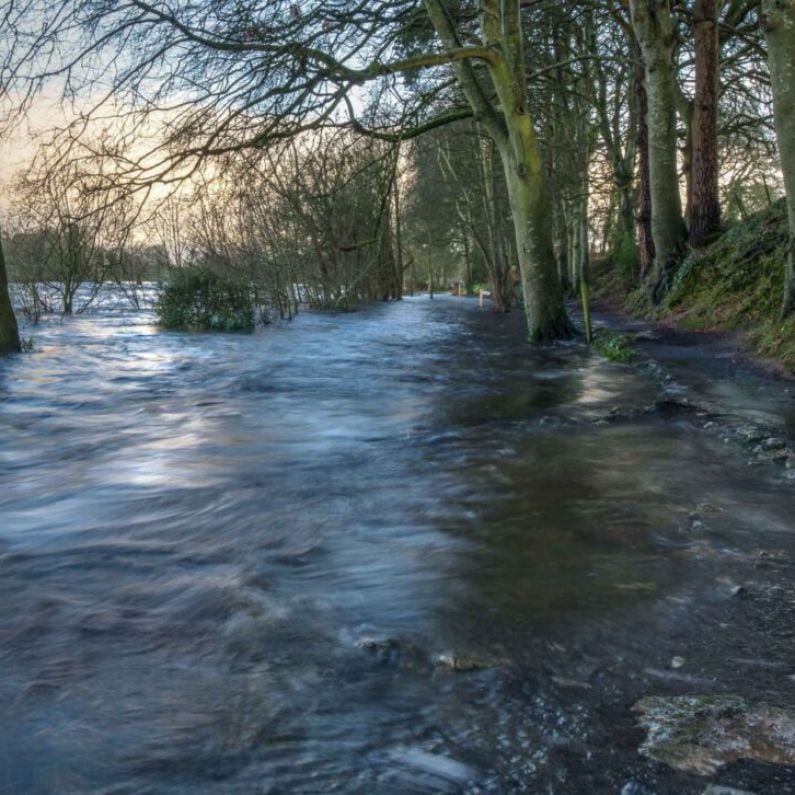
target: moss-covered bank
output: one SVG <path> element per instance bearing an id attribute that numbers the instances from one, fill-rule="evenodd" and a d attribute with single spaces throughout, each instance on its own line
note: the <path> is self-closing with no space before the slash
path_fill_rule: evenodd
<path id="1" fill-rule="evenodd" d="M 644 289 L 631 289 L 626 269 L 611 259 L 595 264 L 593 279 L 596 297 L 619 303 L 631 314 L 659 321 L 673 322 L 685 329 L 700 331 L 734 331 L 743 333 L 753 354 L 777 361 L 789 371 L 795 374 L 795 316 L 783 321 L 779 319 L 784 278 L 784 265 L 787 254 L 787 220 L 785 203 L 781 201 L 744 222 L 735 225 L 707 246 L 690 251 L 677 270 L 668 296 L 661 306 L 650 307 Z"/>

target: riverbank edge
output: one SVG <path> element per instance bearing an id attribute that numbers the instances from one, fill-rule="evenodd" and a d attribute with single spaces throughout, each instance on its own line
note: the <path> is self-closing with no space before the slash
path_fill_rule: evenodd
<path id="1" fill-rule="evenodd" d="M 791 245 L 785 203 L 778 201 L 756 213 L 727 227 L 720 235 L 704 246 L 687 250 L 673 272 L 663 302 L 653 305 L 644 285 L 639 285 L 635 257 L 623 258 L 619 251 L 591 264 L 591 290 L 595 305 L 603 307 L 607 313 L 652 323 L 661 331 L 667 328 L 682 334 L 712 335 L 737 350 L 738 356 L 754 364 L 763 371 L 790 379 L 795 378 L 795 315 L 782 319 L 780 313 L 784 282 L 784 265 Z"/>
<path id="2" fill-rule="evenodd" d="M 753 342 L 753 331 L 749 329 L 723 328 L 716 324 L 695 329 L 690 323 L 682 322 L 681 312 L 639 311 L 631 305 L 630 294 L 614 291 L 597 293 L 592 302 L 592 310 L 597 318 L 613 321 L 620 326 L 639 323 L 663 337 L 674 335 L 690 339 L 694 342 L 709 342 L 724 351 L 729 351 L 738 365 L 752 370 L 766 377 L 789 382 L 795 382 L 795 369 L 789 365 L 788 359 L 765 353 Z M 635 329 L 627 331 L 628 343 L 634 349 Z"/>

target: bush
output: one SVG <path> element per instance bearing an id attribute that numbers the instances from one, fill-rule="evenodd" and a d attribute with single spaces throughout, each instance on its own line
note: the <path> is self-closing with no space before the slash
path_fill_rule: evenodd
<path id="1" fill-rule="evenodd" d="M 610 361 L 620 363 L 627 363 L 631 361 L 633 357 L 633 350 L 628 336 L 607 331 L 599 330 L 597 333 L 593 344 L 596 350 Z"/>
<path id="2" fill-rule="evenodd" d="M 156 306 L 159 324 L 168 329 L 185 330 L 239 331 L 253 329 L 255 324 L 254 302 L 250 285 L 231 276 L 220 274 L 206 268 L 192 266 L 174 270 L 164 284 Z"/>

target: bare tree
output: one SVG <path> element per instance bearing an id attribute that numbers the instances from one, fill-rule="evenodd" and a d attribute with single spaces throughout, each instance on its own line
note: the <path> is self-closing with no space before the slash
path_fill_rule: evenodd
<path id="1" fill-rule="evenodd" d="M 266 4 L 233 0 L 206 4 L 137 0 L 117 5 L 98 0 L 5 0 L 3 38 L 10 55 L 5 59 L 4 81 L 27 97 L 51 75 L 57 75 L 73 92 L 94 88 L 94 117 L 112 107 L 117 123 L 124 122 L 128 143 L 156 125 L 164 133 L 158 144 L 143 154 L 121 157 L 119 176 L 137 188 L 186 176 L 203 160 L 245 147 L 257 147 L 323 126 L 348 126 L 377 135 L 407 138 L 455 119 L 476 116 L 497 145 L 510 196 L 530 336 L 537 340 L 570 334 L 552 251 L 545 177 L 527 91 L 534 77 L 526 71 L 524 27 L 536 9 L 519 1 L 482 0 L 451 5 L 438 0 L 376 0 L 366 3 L 321 0 L 310 6 L 278 0 Z M 423 89 L 409 92 L 395 75 L 419 72 L 423 73 Z M 136 57 L 113 63 L 119 51 L 136 53 Z M 394 92 L 401 92 L 400 113 L 394 110 Z M 112 84 L 103 101 L 100 90 L 104 80 Z M 86 126 L 81 117 L 78 133 Z"/>
<path id="2" fill-rule="evenodd" d="M 112 254 L 118 255 L 128 238 L 133 213 L 129 202 L 119 196 L 103 173 L 101 163 L 88 172 L 86 168 L 94 162 L 85 158 L 63 158 L 57 148 L 44 145 L 30 168 L 17 182 L 14 198 L 15 212 L 25 222 L 27 232 L 38 236 L 41 244 L 34 253 L 27 280 L 45 282 L 50 293 L 57 296 L 61 311 L 66 315 L 84 311 L 94 300 L 110 270 Z M 85 293 L 77 304 L 76 299 L 81 288 L 85 288 Z"/>

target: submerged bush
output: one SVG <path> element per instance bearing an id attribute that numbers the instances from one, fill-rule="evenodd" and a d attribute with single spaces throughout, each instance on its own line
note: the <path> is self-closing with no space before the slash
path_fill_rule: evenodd
<path id="1" fill-rule="evenodd" d="M 593 343 L 596 350 L 612 362 L 626 363 L 632 360 L 633 356 L 633 350 L 628 335 L 620 334 L 601 330 L 598 331 Z"/>
<path id="2" fill-rule="evenodd" d="M 250 285 L 232 276 L 220 274 L 207 268 L 195 267 L 187 267 L 174 270 L 164 284 L 156 306 L 159 324 L 168 329 L 185 330 L 238 331 L 253 329 L 255 324 L 255 309 Z"/>

